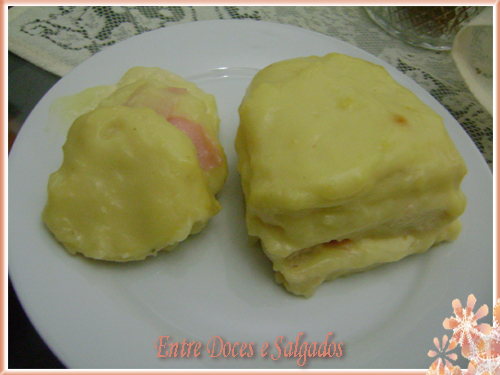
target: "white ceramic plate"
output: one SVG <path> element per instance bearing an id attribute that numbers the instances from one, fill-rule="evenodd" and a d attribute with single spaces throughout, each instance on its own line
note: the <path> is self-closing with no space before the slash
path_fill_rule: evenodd
<path id="1" fill-rule="evenodd" d="M 428 368 L 432 362 L 426 353 L 434 347 L 432 340 L 446 333 L 441 321 L 453 315 L 452 300 L 458 298 L 465 303 L 468 294 L 474 294 L 480 303 L 491 304 L 493 294 L 492 175 L 481 155 L 459 124 L 426 92 L 412 81 L 373 56 L 333 38 L 294 27 L 256 21 L 206 21 L 167 27 L 126 40 L 90 58 L 58 82 L 41 101 L 24 124 L 9 157 L 9 272 L 21 302 L 38 331 L 59 358 L 70 368 L 290 368 Z M 270 264 L 259 250 L 248 245 L 244 221 L 242 199 L 233 144 L 238 123 L 237 109 L 246 88 L 256 71 L 280 59 L 340 52 L 384 65 L 399 82 L 409 88 L 444 118 L 448 129 L 470 170 L 462 186 L 468 198 L 468 208 L 463 217 L 463 233 L 457 241 L 440 246 L 426 253 L 358 275 L 324 284 L 311 299 L 293 297 L 274 282 Z M 138 65 L 163 67 L 193 81 L 217 98 L 221 120 L 221 140 L 228 157 L 230 173 L 220 197 L 223 209 L 200 234 L 189 239 L 176 250 L 142 262 L 127 264 L 107 264 L 69 255 L 53 238 L 42 224 L 40 215 L 46 200 L 47 177 L 62 163 L 62 146 L 66 134 L 53 130 L 48 120 L 50 104 L 58 97 L 77 93 L 88 87 L 116 83 L 128 68 Z M 298 366 L 298 358 L 279 356 L 274 340 L 283 335 L 281 347 L 295 340 L 302 331 L 301 341 L 322 343 L 330 331 L 329 342 L 343 343 L 341 357 L 308 359 L 305 366 Z M 155 342 L 159 336 L 169 336 L 168 342 L 201 342 L 201 356 L 158 358 Z M 214 335 L 229 343 L 252 343 L 253 354 L 249 359 L 236 356 L 210 358 L 206 346 Z M 266 341 L 270 346 L 266 357 L 261 357 L 261 347 Z"/>

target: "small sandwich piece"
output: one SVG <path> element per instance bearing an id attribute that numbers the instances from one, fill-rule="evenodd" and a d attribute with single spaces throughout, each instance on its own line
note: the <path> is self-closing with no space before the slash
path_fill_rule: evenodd
<path id="1" fill-rule="evenodd" d="M 322 282 L 371 268 L 380 264 L 396 261 L 408 255 L 425 251 L 438 242 L 456 239 L 461 229 L 457 219 L 465 210 L 466 198 L 459 188 L 466 171 L 466 166 L 447 133 L 441 117 L 424 104 L 410 91 L 399 84 L 380 66 L 355 58 L 335 53 L 320 57 L 314 56 L 283 61 L 264 68 L 253 79 L 239 109 L 240 123 L 235 143 L 246 206 L 246 221 L 249 234 L 259 239 L 266 254 L 273 263 L 277 281 L 294 294 L 311 296 Z"/>
<path id="2" fill-rule="evenodd" d="M 116 90 L 94 109 L 76 119 L 69 130 L 63 149 L 64 157 L 61 168 L 50 176 L 48 184 L 48 199 L 42 215 L 44 223 L 71 254 L 80 253 L 89 258 L 114 261 L 140 260 L 161 250 L 169 250 L 192 234 L 199 232 L 221 208 L 215 196 L 222 186 L 227 175 L 226 157 L 217 137 L 219 122 L 214 98 L 178 76 L 156 68 L 133 68 L 116 86 Z"/>

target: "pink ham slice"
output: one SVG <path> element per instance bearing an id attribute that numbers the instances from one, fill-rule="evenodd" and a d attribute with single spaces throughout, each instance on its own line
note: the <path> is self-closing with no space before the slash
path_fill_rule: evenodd
<path id="1" fill-rule="evenodd" d="M 218 151 L 214 144 L 207 136 L 202 126 L 198 124 L 181 117 L 174 117 L 167 119 L 169 122 L 190 137 L 193 142 L 196 149 L 201 168 L 206 171 L 218 167 L 222 160 Z"/>
<path id="2" fill-rule="evenodd" d="M 175 97 L 189 93 L 187 89 L 174 87 L 165 88 L 154 88 L 146 86 L 141 86 L 132 94 L 125 104 L 130 107 L 145 107 L 150 108 L 162 116 L 169 122 L 190 137 L 196 149 L 201 168 L 205 171 L 218 167 L 222 161 L 219 151 L 213 142 L 207 135 L 205 130 L 202 126 L 183 117 L 172 117 L 171 115 L 175 106 Z"/>
<path id="3" fill-rule="evenodd" d="M 160 115 L 167 119 L 170 115 L 174 108 L 175 103 L 174 100 L 174 93 L 167 89 L 154 88 L 143 85 L 134 91 L 125 103 L 125 106 L 132 107 L 144 107 L 152 109 Z"/>

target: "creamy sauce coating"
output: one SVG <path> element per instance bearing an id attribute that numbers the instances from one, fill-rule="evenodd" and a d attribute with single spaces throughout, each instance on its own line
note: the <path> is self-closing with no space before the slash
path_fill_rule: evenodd
<path id="1" fill-rule="evenodd" d="M 373 263 L 392 261 L 401 255 L 426 250 L 452 229 L 457 227 L 455 221 L 465 211 L 466 199 L 459 186 L 467 170 L 465 164 L 445 129 L 442 118 L 410 91 L 396 82 L 383 67 L 349 56 L 334 53 L 321 57 L 315 56 L 286 60 L 272 64 L 259 72 L 252 81 L 239 108 L 240 122 L 235 142 L 246 205 L 246 221 L 249 235 L 259 238 L 266 255 L 272 260 L 283 283 L 301 294 L 309 295 L 322 281 L 355 271 L 358 267 L 353 264 L 339 273 L 333 259 L 320 263 L 329 265 L 320 270 L 315 264 L 300 284 L 290 281 L 298 271 L 284 265 L 297 254 L 320 245 L 321 252 L 316 252 L 315 260 L 323 251 L 333 256 L 327 243 L 348 241 L 342 248 L 369 243 L 364 249 L 378 242 L 392 248 L 393 244 L 407 244 L 408 235 L 413 237 L 418 245 L 400 245 L 401 254 L 391 257 L 372 258 L 359 251 L 364 269 Z M 457 236 L 444 236 L 448 240 Z"/>
<path id="2" fill-rule="evenodd" d="M 115 261 L 139 260 L 163 250 L 171 250 L 190 235 L 199 232 L 221 208 L 215 196 L 222 186 L 227 175 L 227 164 L 224 152 L 217 137 L 219 121 L 213 96 L 205 93 L 194 85 L 171 73 L 160 69 L 136 67 L 130 70 L 117 85 L 92 88 L 79 94 L 58 100 L 53 107 L 62 123 L 72 121 L 63 149 L 64 157 L 61 167 L 50 176 L 47 189 L 48 199 L 42 215 L 43 221 L 58 240 L 72 253 L 80 253 L 90 258 Z"/>

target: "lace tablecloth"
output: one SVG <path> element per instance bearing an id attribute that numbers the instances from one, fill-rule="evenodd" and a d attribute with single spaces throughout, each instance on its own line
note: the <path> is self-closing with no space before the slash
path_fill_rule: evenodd
<path id="1" fill-rule="evenodd" d="M 131 6 L 127 7 L 83 6 L 32 6 L 28 7 L 14 7 L 9 10 L 8 41 L 10 51 L 46 70 L 61 76 L 94 54 L 120 41 L 141 33 L 181 23 L 215 19 L 252 19 L 294 25 L 331 36 L 356 46 L 387 62 L 414 80 L 430 93 L 450 112 L 469 134 L 491 167 L 493 160 L 493 118 L 468 89 L 449 52 L 436 52 L 413 47 L 390 36 L 371 21 L 363 7 L 323 6 L 300 7 L 292 6 Z"/>

